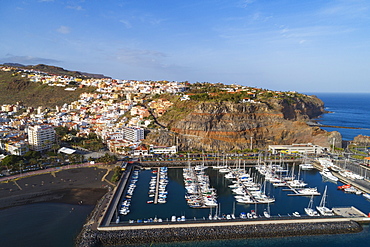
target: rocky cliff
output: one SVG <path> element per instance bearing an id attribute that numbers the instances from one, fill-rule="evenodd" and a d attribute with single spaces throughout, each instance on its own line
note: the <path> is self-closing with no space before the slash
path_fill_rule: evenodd
<path id="1" fill-rule="evenodd" d="M 303 96 L 298 98 L 282 99 L 278 99 L 274 98 L 256 103 L 206 102 L 198 102 L 194 107 L 191 112 L 184 117 L 171 122 L 161 122 L 167 129 L 152 130 L 147 136 L 148 141 L 154 143 L 161 145 L 178 145 L 180 150 L 228 151 L 239 149 L 242 150 L 253 148 L 264 148 L 272 144 L 312 143 L 323 146 L 329 147 L 334 137 L 337 143 L 341 143 L 341 138 L 338 132 L 327 132 L 317 127 L 310 127 L 305 122 L 310 119 L 318 116 L 324 112 L 324 105 L 322 101 L 314 96 Z"/>

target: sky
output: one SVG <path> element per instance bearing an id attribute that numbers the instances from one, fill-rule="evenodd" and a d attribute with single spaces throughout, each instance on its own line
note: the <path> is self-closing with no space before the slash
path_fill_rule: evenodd
<path id="1" fill-rule="evenodd" d="M 366 0 L 190 0 L 183 1 L 163 0 L 1 0 L 0 11 L 0 63 L 19 63 L 27 65 L 44 64 L 59 66 L 71 70 L 102 74 L 117 79 L 142 80 L 162 80 L 235 84 L 282 91 L 315 92 L 370 92 L 370 1 Z"/>

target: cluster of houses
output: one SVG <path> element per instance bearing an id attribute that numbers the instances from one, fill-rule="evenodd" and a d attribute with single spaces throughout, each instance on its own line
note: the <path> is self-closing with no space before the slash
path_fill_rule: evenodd
<path id="1" fill-rule="evenodd" d="M 35 82 L 56 86 L 68 87 L 71 82 L 76 86 L 85 86 L 96 87 L 95 93 L 82 93 L 77 101 L 50 109 L 41 106 L 35 109 L 31 107 L 24 107 L 21 103 L 0 105 L 0 149 L 9 154 L 23 155 L 30 150 L 42 151 L 50 149 L 55 140 L 55 132 L 53 127 L 61 126 L 76 130 L 78 136 L 87 136 L 91 133 L 96 133 L 113 153 L 125 154 L 131 151 L 136 154 L 135 149 L 143 149 L 141 142 L 145 138 L 144 130 L 153 120 L 149 119 L 152 113 L 155 117 L 162 116 L 172 104 L 169 100 L 159 98 L 150 102 L 149 109 L 143 106 L 143 95 L 148 94 L 177 93 L 183 92 L 185 88 L 184 83 L 162 81 L 158 82 L 146 81 L 113 80 L 109 78 L 97 79 L 90 79 L 51 75 L 38 71 L 18 68 L 0 67 L 6 71 L 15 71 Z M 166 152 L 171 153 L 177 148 L 153 147 L 149 151 L 156 153 Z M 45 129 L 51 130 L 46 134 Z M 138 152 L 143 155 L 147 152 Z M 22 109 L 22 114 L 17 113 Z"/>
<path id="2" fill-rule="evenodd" d="M 50 86 L 60 86 L 72 91 L 77 87 L 94 87 L 95 91 L 91 93 L 82 93 L 77 101 L 50 109 L 41 106 L 36 108 L 24 107 L 21 103 L 0 105 L 0 149 L 9 154 L 22 155 L 30 149 L 40 151 L 50 149 L 55 140 L 55 134 L 54 127 L 62 126 L 77 131 L 77 136 L 87 136 L 91 133 L 95 133 L 107 146 L 112 153 L 124 154 L 132 150 L 134 154 L 144 155 L 148 152 L 167 153 L 174 153 L 177 147 L 144 147 L 140 144 L 145 137 L 145 130 L 152 122 L 154 117 L 160 117 L 174 104 L 165 98 L 155 97 L 149 102 L 145 102 L 149 95 L 159 95 L 166 93 L 179 95 L 182 101 L 190 100 L 190 94 L 185 92 L 189 84 L 172 81 L 150 81 L 122 80 L 107 78 L 91 78 L 54 75 L 31 69 L 16 68 L 7 66 L 0 66 L 1 70 L 20 74 L 34 82 L 46 84 Z M 276 95 L 290 94 L 236 85 L 229 85 L 222 89 L 226 93 L 235 93 L 243 91 L 248 91 L 249 97 L 243 99 L 242 103 L 258 103 L 257 96 L 268 93 Z"/>

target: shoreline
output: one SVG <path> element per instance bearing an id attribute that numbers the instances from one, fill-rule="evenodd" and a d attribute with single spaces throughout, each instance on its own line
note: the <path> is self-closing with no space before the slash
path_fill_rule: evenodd
<path id="1" fill-rule="evenodd" d="M 72 204 L 76 205 L 79 204 L 95 205 L 99 199 L 111 189 L 111 185 L 103 179 L 103 178 L 107 171 L 105 169 L 94 167 L 84 167 L 65 170 L 61 170 L 57 172 L 47 173 L 25 177 L 0 183 L 0 210 L 11 207 L 33 203 L 46 202 L 54 202 Z"/>

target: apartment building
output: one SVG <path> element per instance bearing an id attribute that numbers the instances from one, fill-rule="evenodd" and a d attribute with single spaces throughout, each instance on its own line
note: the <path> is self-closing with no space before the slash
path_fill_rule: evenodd
<path id="1" fill-rule="evenodd" d="M 131 127 L 124 127 L 122 131 L 123 135 L 124 135 L 124 139 L 134 142 L 137 142 L 144 139 L 144 130 L 143 128 Z"/>
<path id="2" fill-rule="evenodd" d="M 29 126 L 28 129 L 28 142 L 30 146 L 30 149 L 36 151 L 41 151 L 50 149 L 55 141 L 55 131 L 53 127 L 48 125 L 36 125 L 34 126 Z"/>

